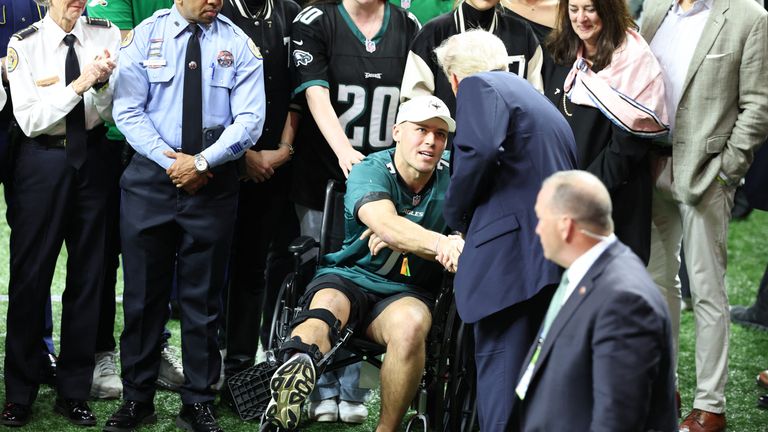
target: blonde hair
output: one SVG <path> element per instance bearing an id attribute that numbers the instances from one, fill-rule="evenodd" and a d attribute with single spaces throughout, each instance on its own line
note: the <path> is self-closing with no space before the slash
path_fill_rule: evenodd
<path id="1" fill-rule="evenodd" d="M 455 74 L 459 80 L 477 73 L 491 71 L 508 71 L 508 55 L 504 43 L 496 36 L 484 30 L 475 29 L 455 35 L 445 40 L 434 52 L 438 62 L 446 76 L 450 79 L 451 75 Z"/>

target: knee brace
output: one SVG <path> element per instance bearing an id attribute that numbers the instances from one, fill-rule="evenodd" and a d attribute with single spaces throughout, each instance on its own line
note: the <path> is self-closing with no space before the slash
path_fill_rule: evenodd
<path id="1" fill-rule="evenodd" d="M 330 345 L 333 346 L 338 342 L 341 332 L 341 323 L 333 314 L 330 310 L 319 308 L 317 309 L 307 309 L 300 311 L 290 324 L 292 330 L 299 325 L 308 319 L 312 318 L 320 320 L 327 324 L 329 327 L 329 333 Z"/>

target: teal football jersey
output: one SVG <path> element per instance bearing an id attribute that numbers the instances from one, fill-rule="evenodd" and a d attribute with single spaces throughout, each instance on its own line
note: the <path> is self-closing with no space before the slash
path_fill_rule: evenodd
<path id="1" fill-rule="evenodd" d="M 386 248 L 373 257 L 368 247 L 368 241 L 358 239 L 367 228 L 357 217 L 357 212 L 361 206 L 369 202 L 387 199 L 393 202 L 399 215 L 432 231 L 444 233 L 447 227 L 442 215 L 445 194 L 450 180 L 448 152 L 444 153 L 429 184 L 418 195 L 410 192 L 396 171 L 393 159 L 395 148 L 371 154 L 353 168 L 347 181 L 347 190 L 345 196 L 345 238 L 341 250 L 323 256 L 317 276 L 333 273 L 346 278 L 368 291 L 386 295 L 405 291 L 432 292 L 440 283 L 442 276 L 442 266 L 434 261 L 424 259 L 414 254 L 401 254 Z"/>

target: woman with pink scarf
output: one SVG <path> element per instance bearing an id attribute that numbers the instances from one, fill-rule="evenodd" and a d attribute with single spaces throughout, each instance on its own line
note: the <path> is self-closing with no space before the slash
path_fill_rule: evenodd
<path id="1" fill-rule="evenodd" d="M 659 65 L 646 43 L 636 31 L 637 27 L 629 14 L 625 0 L 560 0 L 556 27 L 548 37 L 545 45 L 557 65 L 545 93 L 558 108 L 572 127 L 576 139 L 579 168 L 589 171 L 601 179 L 611 194 L 616 235 L 647 263 L 650 252 L 650 239 L 652 184 L 648 154 L 654 139 L 663 139 L 668 131 L 663 82 Z"/>

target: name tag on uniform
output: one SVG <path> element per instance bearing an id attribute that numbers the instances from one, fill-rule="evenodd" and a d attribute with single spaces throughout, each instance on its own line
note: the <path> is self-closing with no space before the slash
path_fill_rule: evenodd
<path id="1" fill-rule="evenodd" d="M 167 63 L 165 59 L 161 58 L 151 58 L 149 59 L 145 60 L 141 63 L 146 67 L 151 68 L 158 68 L 166 66 Z"/>
<path id="2" fill-rule="evenodd" d="M 35 81 L 35 84 L 40 87 L 45 87 L 50 86 L 56 83 L 60 80 L 58 76 L 51 76 L 53 77 L 46 78 L 39 80 Z"/>

